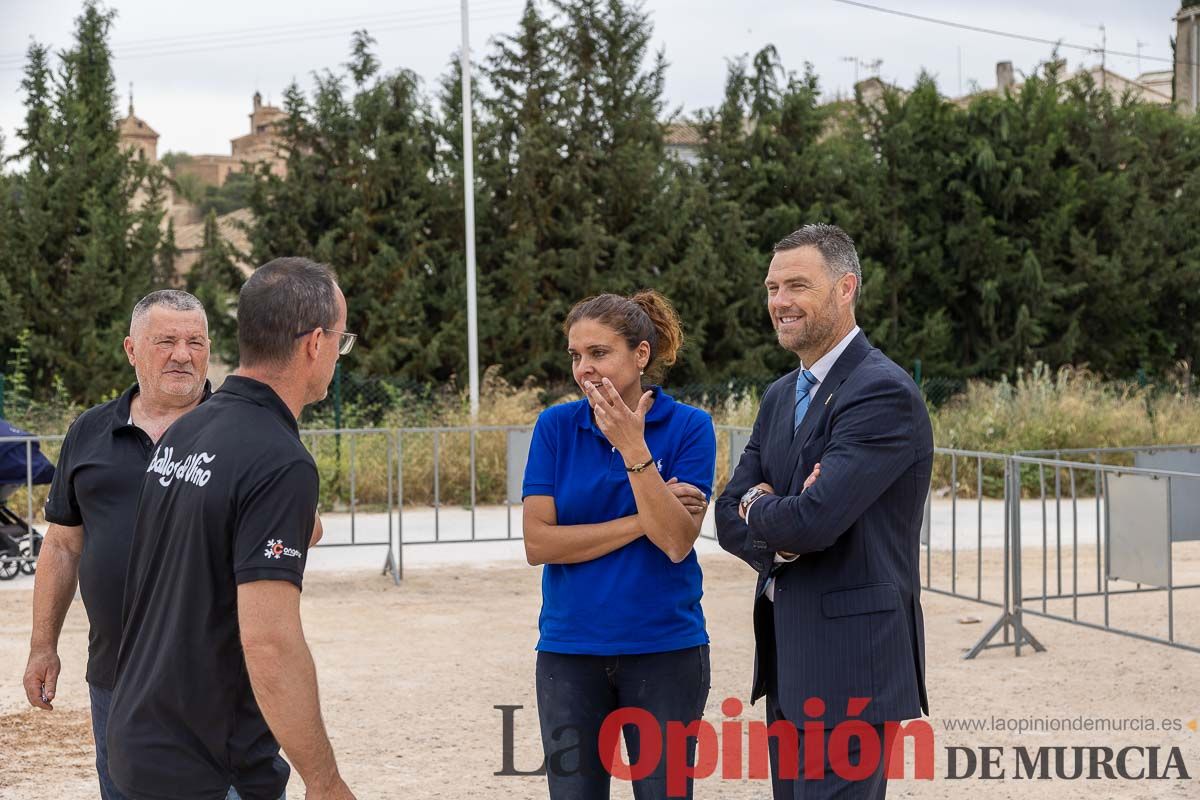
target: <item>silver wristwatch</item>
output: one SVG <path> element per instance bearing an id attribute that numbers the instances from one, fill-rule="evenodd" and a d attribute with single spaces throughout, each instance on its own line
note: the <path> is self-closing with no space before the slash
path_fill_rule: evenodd
<path id="1" fill-rule="evenodd" d="M 744 516 L 753 502 L 768 493 L 759 486 L 754 486 L 743 495 L 740 500 L 740 505 Z"/>

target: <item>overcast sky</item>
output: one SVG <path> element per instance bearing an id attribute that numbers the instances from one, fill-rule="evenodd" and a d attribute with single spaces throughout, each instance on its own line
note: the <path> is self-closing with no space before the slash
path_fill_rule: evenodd
<path id="1" fill-rule="evenodd" d="M 413 68 L 430 86 L 443 72 L 462 38 L 456 0 L 343 0 L 321 3 L 297 3 L 292 0 L 111 0 L 118 13 L 112 37 L 122 109 L 132 81 L 137 113 L 160 133 L 159 150 L 228 154 L 230 139 L 248 132 L 251 96 L 256 89 L 278 104 L 285 86 L 294 78 L 308 88 L 313 70 L 335 68 L 346 59 L 350 31 L 365 26 L 378 40 L 377 53 L 386 68 Z M 688 111 L 711 106 L 720 101 L 727 60 L 774 43 L 789 69 L 801 70 L 805 61 L 813 62 L 827 94 L 848 93 L 854 79 L 854 64 L 844 59 L 882 60 L 881 76 L 902 85 L 910 85 L 923 67 L 935 75 L 944 93 L 995 85 L 995 62 L 1011 59 L 1018 71 L 1030 70 L 1048 55 L 1050 47 L 910 20 L 826 0 L 646 0 L 654 26 L 655 46 L 664 48 L 670 65 L 665 90 L 670 107 Z M 1003 2 L 951 2 L 947 0 L 868 0 L 871 4 L 973 25 L 1098 47 L 1101 22 L 1106 26 L 1109 50 L 1135 52 L 1142 42 L 1142 71 L 1170 68 L 1149 58 L 1169 58 L 1178 0 L 1007 0 Z M 68 46 L 80 0 L 0 0 L 0 128 L 10 155 L 23 114 L 19 85 L 23 53 L 32 39 L 58 47 Z M 471 40 L 476 59 L 485 52 L 490 38 L 513 31 L 524 0 L 471 0 Z M 1135 59 L 1109 56 L 1109 68 L 1132 77 L 1139 71 Z M 1071 67 L 1099 62 L 1099 55 L 1064 49 Z"/>

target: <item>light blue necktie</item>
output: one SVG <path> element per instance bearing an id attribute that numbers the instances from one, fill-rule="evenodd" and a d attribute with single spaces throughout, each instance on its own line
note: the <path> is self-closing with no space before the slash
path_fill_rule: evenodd
<path id="1" fill-rule="evenodd" d="M 796 400 L 794 424 L 794 431 L 798 430 L 811 403 L 811 389 L 819 383 L 818 379 L 807 369 L 801 371 L 796 383 Z"/>

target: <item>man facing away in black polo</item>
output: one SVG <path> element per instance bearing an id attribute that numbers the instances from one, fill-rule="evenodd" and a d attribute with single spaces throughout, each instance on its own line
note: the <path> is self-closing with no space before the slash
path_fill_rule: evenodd
<path id="1" fill-rule="evenodd" d="M 320 485 L 315 463 L 299 439 L 297 420 L 305 405 L 325 397 L 339 355 L 348 351 L 355 337 L 345 331 L 346 303 L 329 268 L 306 259 L 284 257 L 260 267 L 242 287 L 238 305 L 240 367 L 207 402 L 172 426 L 159 442 L 145 475 L 131 550 L 115 688 L 107 733 L 110 775 L 131 800 L 225 800 L 275 800 L 283 795 L 291 769 L 279 754 L 281 747 L 304 780 L 309 800 L 354 798 L 340 775 L 321 715 L 314 664 L 300 624 L 300 591 Z"/>
<path id="2" fill-rule="evenodd" d="M 44 513 L 50 525 L 41 551 L 35 580 L 33 625 L 29 658 L 23 681 L 27 698 L 32 706 L 52 711 L 60 673 L 58 640 L 78 583 L 89 622 L 89 658 L 86 672 L 97 752 L 97 768 L 102 800 L 124 800 L 109 778 L 104 744 L 106 721 L 112 694 L 120 633 L 121 605 L 138 494 L 155 443 L 172 423 L 197 406 L 209 393 L 207 381 L 209 346 L 207 318 L 200 302 L 186 291 L 164 290 L 149 294 L 134 307 L 124 349 L 138 381 L 118 398 L 88 409 L 73 422 L 65 438 Z"/>

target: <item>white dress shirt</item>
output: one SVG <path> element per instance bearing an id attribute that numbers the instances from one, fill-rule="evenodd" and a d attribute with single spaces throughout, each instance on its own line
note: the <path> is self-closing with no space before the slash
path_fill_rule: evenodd
<path id="1" fill-rule="evenodd" d="M 819 359 L 808 369 L 818 382 L 810 388 L 809 395 L 814 398 L 820 387 L 838 359 L 861 330 L 857 325 L 827 353 Z M 765 593 L 768 599 L 774 601 L 774 577 L 769 577 L 766 584 Z M 776 553 L 774 557 L 774 563 L 785 563 L 797 557 L 786 558 Z M 752 502 L 746 513 L 746 524 L 749 525 L 749 516 L 754 504 Z M 806 369 L 802 361 L 800 369 Z M 808 411 L 811 412 L 811 405 Z"/>

